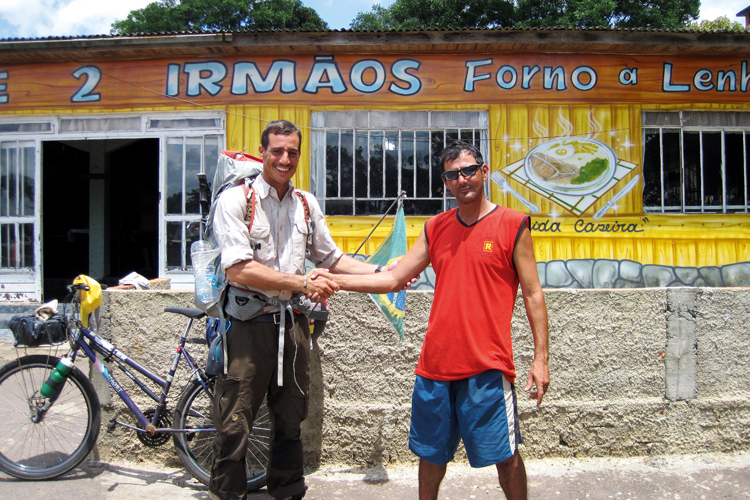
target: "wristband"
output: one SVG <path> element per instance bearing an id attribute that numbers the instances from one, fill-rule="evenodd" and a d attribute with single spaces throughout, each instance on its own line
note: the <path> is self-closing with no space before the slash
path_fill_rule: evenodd
<path id="1" fill-rule="evenodd" d="M 303 283 L 302 292 L 304 293 L 306 292 L 307 284 L 307 276 L 305 273 Z"/>
<path id="2" fill-rule="evenodd" d="M 374 273 L 378 273 L 382 271 L 383 266 L 382 265 L 378 265 L 375 270 Z"/>

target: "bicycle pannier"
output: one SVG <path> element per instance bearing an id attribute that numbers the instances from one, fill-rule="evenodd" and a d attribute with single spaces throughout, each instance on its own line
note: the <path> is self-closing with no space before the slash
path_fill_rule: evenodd
<path id="1" fill-rule="evenodd" d="M 46 321 L 40 319 L 33 315 L 17 315 L 12 317 L 8 324 L 14 336 L 16 346 L 22 346 L 33 347 L 44 344 L 56 344 L 61 343 L 67 340 L 67 334 L 66 329 L 67 323 L 65 317 L 59 314 L 55 314 Z"/>

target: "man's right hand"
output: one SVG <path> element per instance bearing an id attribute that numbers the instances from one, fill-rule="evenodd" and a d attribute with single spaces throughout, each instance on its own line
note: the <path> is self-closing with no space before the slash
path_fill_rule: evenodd
<path id="1" fill-rule="evenodd" d="M 316 269 L 307 274 L 307 286 L 305 296 L 309 299 L 315 302 L 319 302 L 327 299 L 340 289 L 339 285 L 334 282 L 332 274 L 326 269 Z"/>

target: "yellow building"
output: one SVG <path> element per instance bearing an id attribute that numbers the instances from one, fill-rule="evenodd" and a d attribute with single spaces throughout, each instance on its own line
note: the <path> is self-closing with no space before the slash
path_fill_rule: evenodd
<path id="1" fill-rule="evenodd" d="M 268 121 L 283 118 L 295 122 L 303 131 L 303 158 L 294 184 L 313 193 L 323 205 L 333 236 L 344 251 L 353 253 L 402 190 L 411 244 L 429 217 L 450 207 L 435 161 L 445 144 L 459 138 L 477 143 L 494 177 L 486 185 L 491 201 L 530 213 L 537 260 L 545 286 L 597 287 L 694 285 L 750 286 L 750 98 L 750 33 L 592 29 L 501 29 L 409 32 L 254 32 L 0 40 L 0 286 L 4 300 L 39 300 L 59 295 L 60 286 L 81 272 L 109 281 L 135 271 L 149 278 L 170 277 L 174 288 L 192 287 L 189 249 L 198 232 L 197 172 L 211 176 L 220 150 L 257 152 L 261 130 Z M 371 254 L 390 228 L 386 220 L 360 252 Z"/>

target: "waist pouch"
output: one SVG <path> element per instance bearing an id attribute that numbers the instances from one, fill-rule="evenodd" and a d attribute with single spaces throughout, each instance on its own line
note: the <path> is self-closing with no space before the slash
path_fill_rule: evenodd
<path id="1" fill-rule="evenodd" d="M 280 301 L 276 298 L 272 298 L 252 291 L 239 289 L 232 286 L 228 288 L 228 297 L 225 309 L 226 314 L 242 321 L 247 321 L 267 312 L 277 312 Z M 294 310 L 303 314 L 308 317 L 317 304 L 313 302 L 302 294 L 296 294 L 288 301 Z"/>
<path id="2" fill-rule="evenodd" d="M 224 311 L 230 316 L 242 321 L 246 321 L 264 313 L 265 306 L 268 303 L 265 296 L 248 291 L 238 289 L 231 286 L 228 289 L 228 296 Z"/>

